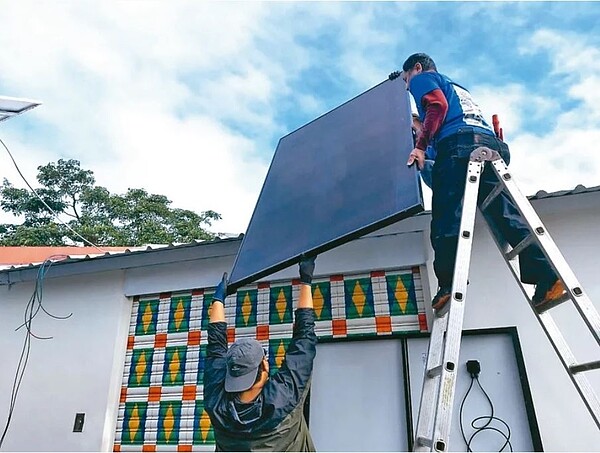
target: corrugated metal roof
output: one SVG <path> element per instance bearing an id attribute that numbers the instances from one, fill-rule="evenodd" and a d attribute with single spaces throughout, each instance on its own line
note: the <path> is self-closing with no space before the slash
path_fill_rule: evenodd
<path id="1" fill-rule="evenodd" d="M 578 194 L 585 193 L 600 192 L 600 186 L 588 187 L 578 184 L 574 189 L 568 190 L 564 190 L 552 192 L 547 192 L 543 190 L 538 191 L 535 195 L 529 196 L 527 198 L 531 200 L 548 198 L 559 197 Z"/>
<path id="2" fill-rule="evenodd" d="M 241 241 L 243 234 L 236 236 L 228 234 L 213 240 L 198 240 L 188 243 L 153 244 L 140 247 L 131 247 L 121 251 L 108 251 L 104 253 L 70 254 L 59 262 L 63 263 L 71 263 L 79 261 L 85 261 L 140 254 L 145 253 L 185 248 L 214 244 L 222 242 Z M 600 192 L 600 186 L 588 187 L 581 185 L 577 185 L 574 189 L 551 192 L 540 190 L 535 194 L 527 197 L 530 200 L 536 200 L 550 198 L 555 198 L 586 193 Z M 34 262 L 22 265 L 0 265 L 0 273 L 10 272 L 11 270 L 22 269 L 28 269 L 40 266 L 43 262 Z M 426 215 L 429 211 L 421 213 Z"/>
<path id="3" fill-rule="evenodd" d="M 69 263 L 79 261 L 86 261 L 94 259 L 107 258 L 119 256 L 124 256 L 162 250 L 167 250 L 213 244 L 223 242 L 229 242 L 239 240 L 241 241 L 243 234 L 239 234 L 238 236 L 226 235 L 230 237 L 221 237 L 211 240 L 197 240 L 187 243 L 151 244 L 137 247 L 121 248 L 123 250 L 111 250 L 117 248 L 109 247 L 104 252 L 94 253 L 66 253 L 58 254 L 54 253 L 50 255 L 56 256 L 56 261 L 63 263 Z M 4 272 L 17 269 L 34 268 L 44 263 L 44 260 L 25 264 L 0 264 L 0 272 Z M 82 247 L 79 249 L 85 249 L 90 251 L 97 250 L 92 247 Z M 71 248 L 77 249 L 75 246 Z"/>

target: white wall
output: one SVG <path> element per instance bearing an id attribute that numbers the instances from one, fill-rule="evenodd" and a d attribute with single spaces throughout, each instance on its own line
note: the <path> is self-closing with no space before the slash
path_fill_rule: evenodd
<path id="1" fill-rule="evenodd" d="M 473 255 L 467 296 L 464 329 L 509 326 L 517 326 L 521 342 L 544 447 L 547 451 L 594 451 L 600 443 L 600 432 L 593 421 L 558 358 L 496 247 L 482 219 L 478 218 L 474 239 Z M 600 197 L 597 192 L 535 201 L 534 205 L 548 230 L 596 307 L 600 311 L 600 281 L 598 277 L 600 249 L 600 238 L 598 224 L 600 208 Z M 573 309 L 565 304 L 552 312 L 560 327 L 582 361 L 600 358 L 599 348 L 591 338 L 583 334 L 582 326 L 575 317 Z M 592 379 L 596 392 L 600 395 L 599 370 L 585 374 Z"/>
<path id="2" fill-rule="evenodd" d="M 401 451 L 406 449 L 408 445 L 406 427 L 405 388 L 403 378 L 402 348 L 401 341 L 388 339 L 322 343 L 318 345 L 311 387 L 309 427 L 316 447 L 319 451 Z"/>
<path id="3" fill-rule="evenodd" d="M 457 378 L 448 451 L 466 451 L 467 441 L 471 438 L 471 450 L 476 451 L 499 451 L 506 439 L 502 434 L 509 436 L 512 450 L 521 452 L 534 451 L 538 444 L 530 426 L 530 421 L 527 415 L 527 405 L 524 394 L 526 390 L 520 377 L 518 361 L 513 343 L 512 329 L 501 332 L 497 329 L 493 331 L 472 331 L 462 337 L 460 355 L 457 365 Z M 413 428 L 416 432 L 416 427 L 429 341 L 427 337 L 407 338 L 407 351 L 408 371 L 412 404 Z M 488 429 L 476 434 L 471 424 L 476 417 L 489 417 L 491 413 L 490 401 L 494 409 L 493 415 L 500 420 L 491 420 L 489 427 L 497 430 Z M 466 366 L 467 360 L 477 360 L 480 364 L 481 373 L 478 382 L 472 380 Z M 485 418 L 475 424 L 479 427 L 484 426 L 491 419 Z M 461 433 L 461 403 L 463 407 L 462 417 L 465 442 Z M 489 396 L 489 402 L 485 396 L 484 391 Z M 504 426 L 500 419 L 509 426 Z"/>
<path id="4" fill-rule="evenodd" d="M 29 361 L 21 386 L 10 427 L 2 451 L 96 451 L 112 449 L 114 431 L 131 305 L 130 301 L 124 297 L 122 272 L 108 272 L 86 276 L 45 280 L 43 303 L 46 310 L 55 315 L 73 314 L 68 320 L 56 320 L 41 312 L 33 321 L 33 333 L 42 336 L 53 336 L 52 340 L 33 340 Z M 25 334 L 23 328 L 15 333 L 15 328 L 22 323 L 26 305 L 33 291 L 33 283 L 23 283 L 10 287 L 0 286 L 0 343 L 2 347 L 2 372 L 0 376 L 0 414 L 3 430 L 8 410 L 12 385 Z M 85 425 L 82 433 L 72 433 L 75 415 L 78 411 L 85 413 Z"/>

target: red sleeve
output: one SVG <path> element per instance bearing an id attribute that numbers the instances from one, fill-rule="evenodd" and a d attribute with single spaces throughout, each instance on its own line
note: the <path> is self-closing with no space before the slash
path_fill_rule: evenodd
<path id="1" fill-rule="evenodd" d="M 423 121 L 420 135 L 418 137 L 415 147 L 422 150 L 426 149 L 431 139 L 433 138 L 440 128 L 445 118 L 448 108 L 448 103 L 443 93 L 440 89 L 436 89 L 422 96 L 421 102 L 426 112 L 424 121 Z"/>

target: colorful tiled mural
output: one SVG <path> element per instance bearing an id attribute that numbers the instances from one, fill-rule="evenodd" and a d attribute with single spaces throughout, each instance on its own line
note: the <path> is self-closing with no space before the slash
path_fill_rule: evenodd
<path id="1" fill-rule="evenodd" d="M 114 451 L 191 451 L 214 450 L 214 436 L 209 418 L 203 407 L 202 384 L 207 337 L 208 309 L 212 300 L 212 291 L 200 289 L 184 292 L 134 297 Z M 317 322 L 315 327 L 320 338 L 389 335 L 393 333 L 423 331 L 427 330 L 419 268 L 402 270 L 379 271 L 358 275 L 333 275 L 326 279 L 315 279 L 312 286 Z M 256 338 L 268 349 L 272 373 L 280 367 L 291 337 L 294 305 L 299 293 L 298 281 L 255 284 L 241 289 L 225 301 L 229 341 L 244 337 Z"/>

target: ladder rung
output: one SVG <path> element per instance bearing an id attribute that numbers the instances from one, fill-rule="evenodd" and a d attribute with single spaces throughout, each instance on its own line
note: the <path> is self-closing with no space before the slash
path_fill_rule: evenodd
<path id="1" fill-rule="evenodd" d="M 443 367 L 442 365 L 439 365 L 432 368 L 427 371 L 427 377 L 432 378 L 441 375 Z"/>
<path id="2" fill-rule="evenodd" d="M 485 211 L 497 196 L 501 193 L 503 189 L 503 185 L 501 183 L 497 183 L 494 188 L 488 195 L 482 203 L 480 207 L 480 211 Z"/>
<path id="3" fill-rule="evenodd" d="M 431 448 L 433 445 L 433 441 L 430 439 L 425 437 L 419 436 L 416 440 L 417 445 L 419 445 Z"/>
<path id="4" fill-rule="evenodd" d="M 600 368 L 600 360 L 596 360 L 598 361 L 594 361 L 582 363 L 575 365 L 569 367 L 569 370 L 574 374 L 582 372 L 587 371 L 595 370 Z"/>
<path id="5" fill-rule="evenodd" d="M 538 305 L 534 305 L 535 310 L 539 315 L 571 299 L 570 293 L 567 291 L 564 295 L 559 298 L 555 300 Z"/>
<path id="6" fill-rule="evenodd" d="M 533 242 L 533 235 L 530 234 L 513 248 L 510 252 L 506 253 L 506 257 L 509 261 L 513 259 L 519 254 L 528 246 Z"/>

